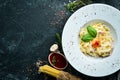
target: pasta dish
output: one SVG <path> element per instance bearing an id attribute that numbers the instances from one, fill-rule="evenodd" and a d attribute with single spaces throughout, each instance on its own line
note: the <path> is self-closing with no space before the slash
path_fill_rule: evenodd
<path id="1" fill-rule="evenodd" d="M 100 22 L 99 22 L 97 23 L 96 23 L 92 25 L 89 25 L 93 27 L 90 27 L 90 29 L 86 27 L 83 27 L 80 31 L 79 35 L 80 47 L 81 50 L 84 54 L 89 55 L 95 57 L 106 57 L 110 55 L 111 55 L 111 53 L 113 49 L 113 42 L 114 40 L 109 27 L 105 24 Z"/>

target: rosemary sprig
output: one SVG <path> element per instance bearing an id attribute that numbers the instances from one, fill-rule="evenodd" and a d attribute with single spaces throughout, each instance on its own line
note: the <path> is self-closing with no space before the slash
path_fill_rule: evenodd
<path id="1" fill-rule="evenodd" d="M 56 37 L 58 41 L 58 45 L 61 46 L 62 45 L 61 42 L 61 38 L 59 33 L 56 33 Z"/>
<path id="2" fill-rule="evenodd" d="M 62 47 L 62 41 L 61 37 L 59 33 L 56 33 L 56 37 L 59 48 L 60 52 L 63 52 Z"/>
<path id="3" fill-rule="evenodd" d="M 74 0 L 76 1 L 70 2 L 66 5 L 66 7 L 71 13 L 72 11 L 72 13 L 76 11 L 79 7 L 84 6 L 88 4 L 92 3 L 92 0 Z"/>

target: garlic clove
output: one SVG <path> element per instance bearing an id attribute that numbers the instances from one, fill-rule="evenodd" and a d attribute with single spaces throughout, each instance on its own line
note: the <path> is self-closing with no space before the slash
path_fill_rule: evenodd
<path id="1" fill-rule="evenodd" d="M 53 52 L 57 52 L 58 50 L 58 45 L 57 44 L 53 44 L 50 48 L 50 51 Z"/>

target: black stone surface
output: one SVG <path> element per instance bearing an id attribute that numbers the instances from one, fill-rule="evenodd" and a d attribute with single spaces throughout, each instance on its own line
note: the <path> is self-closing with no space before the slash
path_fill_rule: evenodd
<path id="1" fill-rule="evenodd" d="M 37 60 L 47 61 L 47 57 L 49 53 L 49 47 L 54 43 L 57 41 L 55 35 L 55 33 L 59 33 L 61 34 L 65 23 L 71 14 L 65 7 L 64 4 L 69 2 L 69 0 L 0 0 L 0 80 L 55 80 L 55 79 L 47 75 L 37 73 L 37 69 L 35 64 Z M 75 70 L 69 65 L 66 71 L 70 72 L 70 73 L 82 78 L 84 80 L 120 80 L 117 72 L 109 76 L 104 77 L 100 78 L 97 78 L 86 76 L 80 73 Z M 113 6 L 119 9 L 120 9 L 120 0 L 95 0 L 92 2 L 97 3 L 105 3 Z"/>

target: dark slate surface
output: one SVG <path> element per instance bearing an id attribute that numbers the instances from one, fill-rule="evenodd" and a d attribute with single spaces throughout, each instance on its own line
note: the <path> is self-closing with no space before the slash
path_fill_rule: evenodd
<path id="1" fill-rule="evenodd" d="M 65 23 L 68 18 L 68 17 L 72 14 L 68 12 L 64 6 L 64 3 L 68 3 L 68 0 L 0 0 L 0 80 L 53 80 L 55 79 L 47 75 L 42 74 L 38 75 L 37 73 L 37 69 L 35 65 L 36 61 L 38 60 L 47 61 L 47 57 L 49 53 L 49 48 L 52 44 L 56 42 L 55 33 L 57 32 L 61 34 Z M 82 78 L 85 80 L 120 80 L 120 76 L 118 76 L 118 72 L 115 73 L 109 76 L 100 78 L 95 78 L 86 76 L 80 73 L 75 70 L 69 65 L 67 69 L 66 70 L 73 74 Z M 119 9 L 120 9 L 120 0 L 94 0 L 94 2 L 105 3 L 113 6 Z"/>

